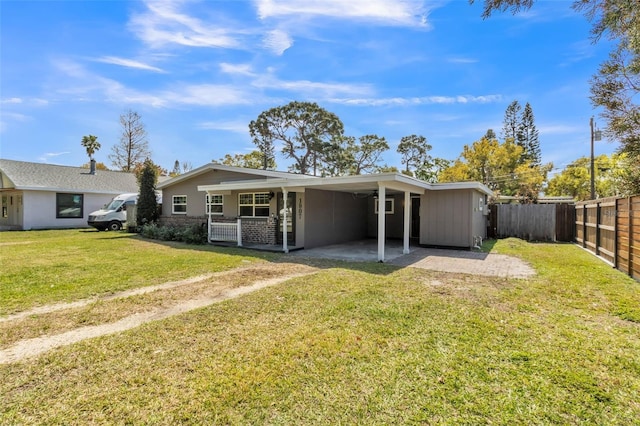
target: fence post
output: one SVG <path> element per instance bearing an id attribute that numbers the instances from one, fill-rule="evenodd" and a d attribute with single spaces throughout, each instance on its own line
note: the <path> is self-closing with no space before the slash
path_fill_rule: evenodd
<path id="1" fill-rule="evenodd" d="M 588 210 L 586 206 L 586 201 L 583 205 L 582 217 L 583 223 L 583 248 L 586 248 L 587 246 L 588 237 L 587 233 L 588 225 L 587 227 L 588 214 Z"/>
<path id="2" fill-rule="evenodd" d="M 627 198 L 628 206 L 628 235 L 629 233 L 628 240 L 628 272 L 627 270 L 629 276 L 633 277 L 633 258 L 632 254 L 633 248 L 633 222 L 632 218 L 633 216 L 632 207 L 633 205 L 631 196 Z"/>
<path id="3" fill-rule="evenodd" d="M 240 248 L 242 245 L 242 236 L 241 219 L 239 216 L 237 219 L 237 231 L 236 229 L 237 235 L 237 244 Z"/>
<path id="4" fill-rule="evenodd" d="M 618 269 L 618 217 L 619 219 L 618 210 L 618 203 L 619 199 L 615 199 L 615 207 L 614 212 L 615 216 L 614 221 L 614 237 L 613 258 L 613 262 L 614 268 Z"/>
<path id="5" fill-rule="evenodd" d="M 598 255 L 600 254 L 601 232 L 601 202 L 597 201 L 599 202 L 596 202 L 596 231 L 595 250 L 595 254 Z"/>

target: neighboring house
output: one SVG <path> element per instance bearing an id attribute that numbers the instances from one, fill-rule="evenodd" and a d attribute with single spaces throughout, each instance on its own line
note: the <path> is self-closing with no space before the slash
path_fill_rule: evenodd
<path id="1" fill-rule="evenodd" d="M 95 161 L 91 162 L 91 168 L 74 167 L 0 159 L 0 193 L 1 199 L 0 230 L 19 230 L 87 227 L 88 214 L 99 209 L 117 195 L 123 193 L 138 192 L 138 185 L 134 174 L 124 172 L 95 170 Z"/>
<path id="2" fill-rule="evenodd" d="M 391 173 L 321 178 L 288 173 L 242 168 L 210 163 L 161 183 L 157 187 L 163 194 L 161 224 L 195 223 L 208 226 L 210 241 L 237 241 L 238 245 L 264 244 L 280 247 L 285 253 L 291 249 L 310 248 L 371 238 L 378 238 L 378 260 L 384 261 L 385 239 L 390 238 L 403 239 L 404 251 L 408 254 L 410 238 L 420 245 L 471 248 L 487 235 L 487 198 L 493 194 L 485 185 L 475 182 L 433 184 L 397 173 Z M 378 215 L 379 199 L 384 199 L 384 215 Z M 288 199 L 286 210 L 283 202 Z"/>

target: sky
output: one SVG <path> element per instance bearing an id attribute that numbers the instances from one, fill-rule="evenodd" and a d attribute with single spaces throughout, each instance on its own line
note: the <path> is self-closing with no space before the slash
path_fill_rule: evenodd
<path id="1" fill-rule="evenodd" d="M 244 154 L 254 150 L 247 124 L 265 110 L 294 101 L 315 102 L 343 120 L 346 135 L 358 137 L 372 133 L 386 138 L 390 146 L 381 163 L 400 168 L 400 157 L 395 151 L 402 136 L 415 134 L 427 137 L 432 156 L 455 160 L 466 144 L 472 144 L 492 128 L 500 137 L 505 110 L 512 101 L 532 105 L 544 162 L 553 162 L 556 172 L 590 151 L 590 116 L 598 123 L 598 112 L 589 101 L 589 80 L 612 47 L 606 40 L 595 44 L 589 38 L 590 23 L 565 0 L 538 0 L 532 9 L 515 16 L 498 13 L 483 21 L 481 0 L 472 5 L 465 0 L 328 0 L 28 1 L 0 0 L 0 158 L 76 166 L 89 161 L 80 139 L 87 134 L 97 135 L 102 147 L 93 157 L 111 167 L 109 155 L 121 136 L 120 115 L 130 109 L 138 113 L 146 127 L 152 161 L 171 171 L 176 160 L 198 167 L 229 154 Z M 614 153 L 618 144 L 604 141 L 595 143 L 595 155 Z M 277 153 L 278 170 L 286 170 L 291 161 Z"/>

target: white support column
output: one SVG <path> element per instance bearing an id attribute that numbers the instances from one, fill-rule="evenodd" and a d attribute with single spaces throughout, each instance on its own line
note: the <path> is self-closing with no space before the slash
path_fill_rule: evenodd
<path id="1" fill-rule="evenodd" d="M 283 213 L 282 217 L 283 217 L 282 223 L 283 253 L 289 253 L 288 244 L 288 240 L 287 229 L 288 225 L 287 210 L 288 192 L 283 186 L 282 190 L 283 200 Z"/>
<path id="2" fill-rule="evenodd" d="M 237 246 L 241 247 L 242 245 L 242 234 L 241 219 L 239 216 L 237 219 Z"/>
<path id="3" fill-rule="evenodd" d="M 208 242 L 211 243 L 211 229 L 212 221 L 211 214 L 210 203 L 207 203 L 207 206 L 209 210 L 208 213 L 208 219 L 207 223 L 208 231 Z M 209 201 L 211 200 L 211 195 L 208 190 L 207 192 L 207 196 Z"/>
<path id="4" fill-rule="evenodd" d="M 410 254 L 409 244 L 410 230 L 410 225 L 411 199 L 409 191 L 404 191 L 404 223 L 403 246 L 403 254 Z"/>
<path id="5" fill-rule="evenodd" d="M 386 187 L 382 185 L 379 185 L 378 196 L 379 194 L 378 203 L 378 262 L 384 262 L 385 242 L 385 233 L 386 211 Z"/>

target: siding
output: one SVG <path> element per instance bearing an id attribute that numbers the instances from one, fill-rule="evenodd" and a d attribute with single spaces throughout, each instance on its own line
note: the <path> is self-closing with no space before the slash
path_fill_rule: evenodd
<path id="1" fill-rule="evenodd" d="M 394 214 L 385 214 L 385 237 L 393 239 L 402 239 L 404 234 L 403 220 L 404 220 L 403 204 L 404 200 L 404 194 L 395 194 L 391 195 L 387 195 L 386 199 L 393 198 L 394 200 Z M 371 196 L 367 201 L 368 237 L 375 238 L 378 234 L 378 216 L 375 212 L 375 199 Z"/>
<path id="2" fill-rule="evenodd" d="M 479 200 L 480 194 L 472 190 L 448 190 L 446 191 L 429 191 L 421 196 L 420 216 L 421 220 L 420 227 L 420 244 L 436 246 L 459 247 L 472 247 L 474 232 L 483 237 L 486 233 L 486 222 L 482 211 L 479 211 Z"/>
<path id="3" fill-rule="evenodd" d="M 304 232 L 305 239 L 304 248 L 309 248 L 364 239 L 367 235 L 367 199 L 361 199 L 355 198 L 349 193 L 307 189 L 305 193 L 306 205 Z"/>
<path id="4" fill-rule="evenodd" d="M 249 174 L 217 170 L 210 170 L 210 171 L 175 184 L 162 189 L 163 195 L 162 216 L 172 216 L 172 197 L 175 195 L 187 195 L 187 216 L 201 216 L 205 214 L 205 192 L 201 192 L 197 190 L 198 185 L 209 185 L 218 184 L 222 182 L 227 182 L 245 180 L 256 180 L 261 177 Z M 224 195 L 224 216 L 232 217 L 237 216 L 237 194 L 229 196 Z"/>

